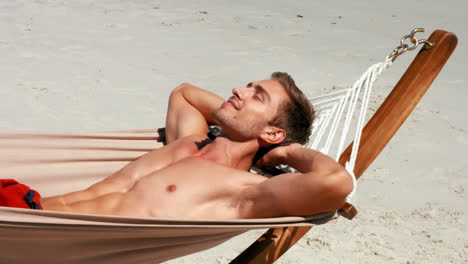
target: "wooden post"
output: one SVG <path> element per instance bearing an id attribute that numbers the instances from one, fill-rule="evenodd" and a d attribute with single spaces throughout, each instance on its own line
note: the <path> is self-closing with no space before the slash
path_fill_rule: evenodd
<path id="1" fill-rule="evenodd" d="M 457 45 L 457 38 L 455 34 L 440 30 L 436 30 L 431 35 L 428 40 L 434 41 L 435 45 L 430 49 L 422 48 L 400 80 L 380 107 L 363 129 L 359 150 L 355 166 L 355 174 L 358 179 L 387 144 L 420 100 L 446 62 Z M 287 227 L 270 229 L 248 248 L 230 263 L 273 263 L 302 237 L 312 227 Z M 339 163 L 343 165 L 349 160 L 352 146 L 352 142 L 340 157 Z"/>

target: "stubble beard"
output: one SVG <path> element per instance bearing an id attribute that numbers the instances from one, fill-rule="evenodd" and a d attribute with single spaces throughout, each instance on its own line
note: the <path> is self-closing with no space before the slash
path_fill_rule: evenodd
<path id="1" fill-rule="evenodd" d="M 251 118 L 249 118 L 246 120 L 240 120 L 235 116 L 224 109 L 220 108 L 212 112 L 212 116 L 216 123 L 222 128 L 224 133 L 232 140 L 248 140 L 252 139 L 257 138 L 262 128 L 260 124 Z"/>

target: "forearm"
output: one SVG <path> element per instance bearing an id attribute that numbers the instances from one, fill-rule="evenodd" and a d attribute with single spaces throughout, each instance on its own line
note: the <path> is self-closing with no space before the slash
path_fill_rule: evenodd
<path id="1" fill-rule="evenodd" d="M 166 121 L 166 136 L 168 143 L 185 136 L 194 135 L 206 135 L 208 124 L 214 124 L 211 115 L 214 110 L 221 105 L 223 99 L 217 95 L 194 86 L 190 84 L 184 83 L 174 89 L 170 95 Z"/>
<path id="2" fill-rule="evenodd" d="M 288 151 L 284 158 L 284 163 L 294 168 L 300 172 L 305 174 L 311 172 L 332 173 L 336 171 L 343 170 L 344 168 L 334 160 L 330 157 L 319 152 L 308 148 L 300 147 Z"/>

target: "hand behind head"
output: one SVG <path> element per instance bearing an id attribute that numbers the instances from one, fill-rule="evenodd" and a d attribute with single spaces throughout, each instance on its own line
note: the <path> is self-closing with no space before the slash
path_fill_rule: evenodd
<path id="1" fill-rule="evenodd" d="M 263 167 L 270 167 L 270 168 L 281 164 L 288 165 L 286 162 L 288 153 L 295 150 L 299 148 L 303 148 L 302 144 L 296 143 L 292 143 L 292 144 L 285 146 L 280 146 L 275 148 L 271 150 L 262 157 L 256 164 L 256 166 L 260 168 Z"/>

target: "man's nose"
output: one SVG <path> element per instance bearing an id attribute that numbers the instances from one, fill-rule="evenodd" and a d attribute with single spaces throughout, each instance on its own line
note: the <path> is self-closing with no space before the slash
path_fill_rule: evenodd
<path id="1" fill-rule="evenodd" d="M 244 87 L 246 88 L 233 88 L 232 92 L 234 96 L 235 96 L 239 99 L 243 100 L 247 98 L 251 89 Z"/>

